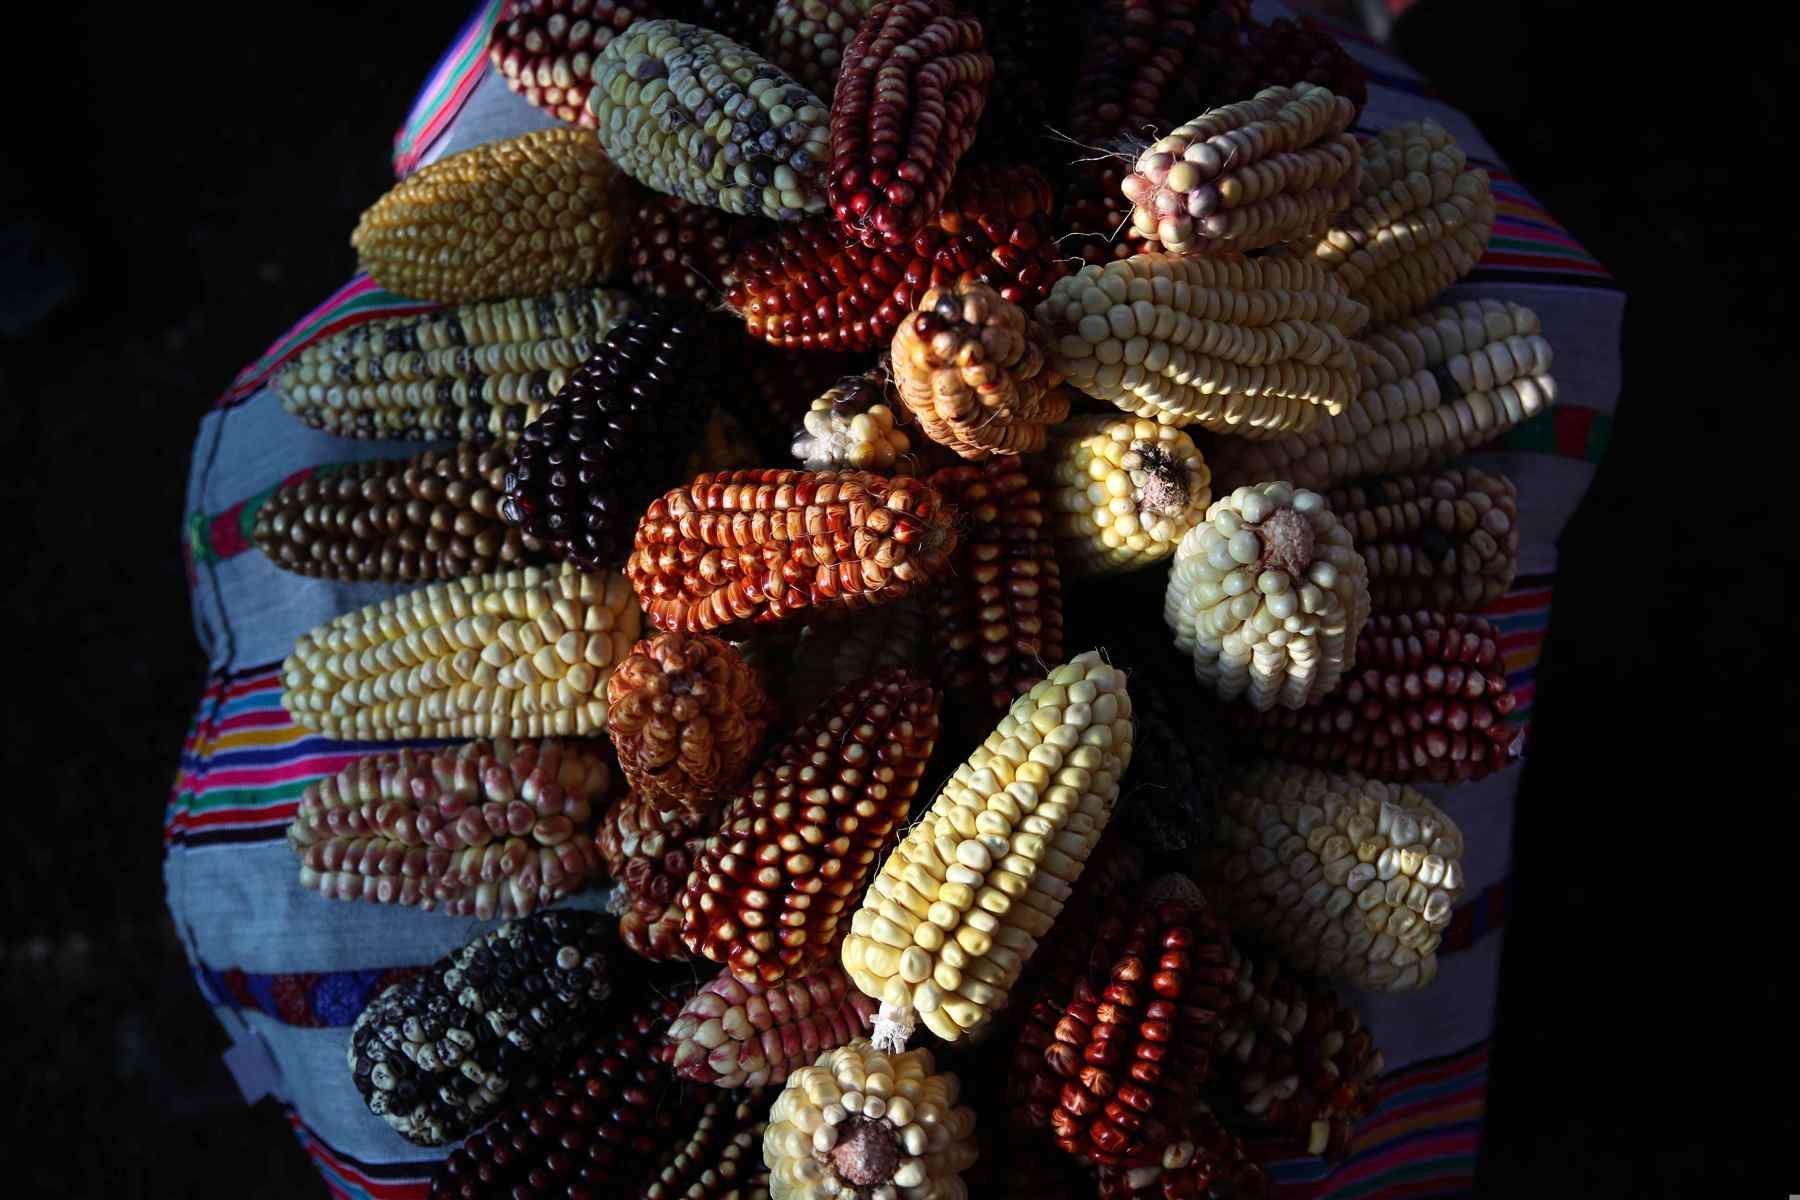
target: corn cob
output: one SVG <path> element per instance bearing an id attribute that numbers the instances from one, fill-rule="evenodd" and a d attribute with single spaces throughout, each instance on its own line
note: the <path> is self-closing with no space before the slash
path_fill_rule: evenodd
<path id="1" fill-rule="evenodd" d="M 619 322 L 523 433 L 504 479 L 506 492 L 499 509 L 503 517 L 583 569 L 618 565 L 628 554 L 634 521 L 650 498 L 674 480 L 688 440 L 701 421 L 709 382 L 700 324 L 695 316 L 670 307 L 636 313 Z"/>
<path id="2" fill-rule="evenodd" d="M 994 75 L 974 145 L 966 157 L 967 161 L 983 161 L 1001 157 L 1048 170 L 1057 155 L 1052 152 L 1048 125 L 1060 123 L 1060 114 L 1051 104 L 1045 90 L 1069 78 L 1080 33 L 1080 18 L 1072 0 L 961 0 L 959 6 L 981 22 L 985 50 L 994 58 Z"/>
<path id="3" fill-rule="evenodd" d="M 847 50 L 831 103 L 831 162 L 826 181 L 832 210 L 844 234 L 871 249 L 908 243 L 939 208 L 949 190 L 957 164 L 974 140 L 994 73 L 994 59 L 984 51 L 982 24 L 947 0 L 883 0 L 869 9 Z"/>
<path id="4" fill-rule="evenodd" d="M 1145 568 L 1170 556 L 1187 531 L 1202 519 L 1212 498 L 1210 469 L 1190 438 L 1180 430 L 1144 417 L 1091 415 L 1077 417 L 1055 428 L 1051 440 L 1049 500 L 1058 555 L 1074 579 Z"/>
<path id="5" fill-rule="evenodd" d="M 701 433 L 700 443 L 687 455 L 680 473 L 680 478 L 691 478 L 697 475 L 753 467 L 763 462 L 765 457 L 759 441 L 752 438 L 739 416 L 724 406 L 714 408 Z"/>
<path id="6" fill-rule="evenodd" d="M 883 379 L 874 372 L 843 379 L 812 401 L 792 444 L 792 454 L 807 471 L 852 469 L 894 473 L 903 459 L 909 458 L 911 444 L 907 434 L 896 425 L 895 413 L 888 403 Z"/>
<path id="7" fill-rule="evenodd" d="M 526 299 L 474 304 L 413 316 L 370 320 L 305 346 L 276 375 L 272 384 L 287 410 L 310 426 L 338 436 L 364 438 L 447 439 L 478 442 L 515 438 L 634 303 L 623 292 L 579 288 Z"/>
<path id="8" fill-rule="evenodd" d="M 1196 678 L 1227 701 L 1242 697 L 1263 713 L 1278 705 L 1292 710 L 1317 702 L 1336 688 L 1345 672 L 1356 665 L 1356 640 L 1369 614 L 1367 571 L 1350 534 L 1318 494 L 1280 482 L 1237 490 L 1211 505 L 1205 521 L 1182 538 L 1168 585 L 1163 613 L 1180 650 L 1192 656 Z"/>
<path id="9" fill-rule="evenodd" d="M 1330 34 L 1283 16 L 1265 25 L 1251 18 L 1236 26 L 1225 26 L 1225 39 L 1216 45 L 1209 68 L 1190 76 L 1188 90 L 1195 97 L 1187 109 L 1208 109 L 1253 95 L 1268 87 L 1313 84 L 1350 100 L 1358 118 L 1368 102 L 1367 73 Z"/>
<path id="10" fill-rule="evenodd" d="M 1031 325 L 1024 311 L 982 283 L 966 282 L 928 290 L 920 299 L 918 310 L 902 322 L 891 346 L 892 369 L 902 400 L 928 437 L 968 460 L 1042 450 L 1049 427 L 1069 415 L 1069 395 L 1058 387 L 1062 377 L 1046 363 L 1043 333 Z"/>
<path id="11" fill-rule="evenodd" d="M 895 1196 L 913 1200 L 960 1200 L 968 1194 L 958 1175 L 976 1162 L 975 1110 L 958 1104 L 962 1083 L 952 1072 L 936 1073 L 931 1055 L 923 1049 L 887 1056 L 860 1038 L 821 1056 L 815 1064 L 796 1071 L 773 1103 L 763 1145 L 773 1200 L 828 1200 L 832 1197 L 866 1198 Z"/>
<path id="12" fill-rule="evenodd" d="M 1042 299 L 1063 271 L 1049 219 L 1052 197 L 1049 183 L 1032 168 L 990 165 L 960 171 L 948 202 L 908 245 L 873 251 L 859 245 L 844 246 L 835 221 L 811 221 L 749 244 L 734 263 L 726 292 L 727 306 L 743 317 L 751 334 L 783 349 L 869 351 L 888 343 L 926 289 L 970 280 L 988 284 L 1010 302 L 1027 307 Z"/>
<path id="13" fill-rule="evenodd" d="M 1130 1168 L 1100 1168 L 1097 1200 L 1261 1200 L 1275 1193 L 1266 1172 L 1249 1156 L 1243 1143 L 1219 1124 L 1210 1111 L 1202 1106 L 1176 1129 L 1154 1164 Z"/>
<path id="14" fill-rule="evenodd" d="M 837 964 L 829 963 L 803 978 L 768 984 L 742 982 L 726 971 L 698 991 L 673 1022 L 660 1054 L 678 1076 L 695 1082 L 729 1088 L 781 1085 L 793 1071 L 814 1061 L 822 1054 L 868 1034 L 877 1006 L 852 987 Z"/>
<path id="15" fill-rule="evenodd" d="M 397 184 L 362 215 L 351 237 L 360 265 L 381 287 L 404 296 L 453 303 L 530 296 L 554 289 L 586 286 L 615 272 L 626 237 L 621 176 L 590 131 L 559 127 L 483 144 L 428 165 Z"/>
<path id="16" fill-rule="evenodd" d="M 402 748 L 397 754 L 365 757 L 305 789 L 286 839 L 300 861 L 300 884 L 329 898 L 404 905 L 482 919 L 522 917 L 581 889 L 600 869 L 590 833 L 611 781 L 604 760 L 575 746 L 514 744 L 504 739 L 493 745 L 481 741 L 432 755 Z"/>
<path id="17" fill-rule="evenodd" d="M 1044 494 L 1034 487 L 1017 457 L 940 469 L 928 481 L 956 508 L 965 524 L 950 577 L 934 592 L 931 631 L 940 679 L 952 703 L 967 704 L 979 712 L 984 728 L 1006 711 L 1016 698 L 1045 677 L 1049 664 L 1064 660 L 1060 572 L 1049 532 Z"/>
<path id="18" fill-rule="evenodd" d="M 484 574 L 546 558 L 543 545 L 504 524 L 496 507 L 509 457 L 505 449 L 465 444 L 449 450 L 431 450 L 407 460 L 376 460 L 321 470 L 296 483 L 284 484 L 258 508 L 250 537 L 275 566 L 303 575 L 350 581 L 416 582 Z"/>
<path id="19" fill-rule="evenodd" d="M 1485 252 L 1496 216 L 1489 178 L 1483 169 L 1470 169 L 1465 154 L 1444 129 L 1429 120 L 1392 127 L 1363 145 L 1361 190 L 1355 203 L 1315 240 L 1296 242 L 1287 252 L 1310 257 L 1335 273 L 1350 296 L 1370 308 L 1369 328 L 1377 329 L 1422 310 L 1446 288 L 1470 273 Z"/>
<path id="20" fill-rule="evenodd" d="M 432 1200 L 479 1200 L 512 1195 L 614 1196 L 642 1179 L 658 1151 L 677 1138 L 697 1108 L 674 1087 L 674 1081 L 656 1059 L 656 1048 L 685 997 L 685 988 L 635 1002 L 622 1019 L 595 1024 L 569 1068 L 551 1081 L 543 1096 L 508 1107 L 440 1163 L 431 1185 Z"/>
<path id="21" fill-rule="evenodd" d="M 1319 230 L 1350 205 L 1357 191 L 1360 146 L 1347 130 L 1355 116 L 1352 103 L 1322 88 L 1302 84 L 1264 89 L 1253 98 L 1209 111 L 1156 140 L 1137 157 L 1134 172 L 1121 182 L 1122 193 L 1133 205 L 1133 229 L 1148 242 L 1175 254 L 1203 253 L 1225 247 L 1249 251 Z"/>
<path id="22" fill-rule="evenodd" d="M 673 17 L 722 36 L 742 46 L 753 47 L 762 45 L 772 20 L 774 0 L 664 0 L 664 6 Z"/>
<path id="23" fill-rule="evenodd" d="M 335 618 L 301 637 L 283 665 L 283 704 L 296 724 L 344 740 L 495 737 L 597 736 L 607 723 L 606 683 L 614 665 L 638 639 L 641 617 L 624 579 L 615 572 L 578 573 L 529 568 L 428 586 Z"/>
<path id="24" fill-rule="evenodd" d="M 782 699 L 793 721 L 801 720 L 835 691 L 876 674 L 896 667 L 916 674 L 925 666 L 926 609 L 922 599 L 914 597 L 835 620 L 814 622 L 805 626 L 791 651 L 779 659 L 785 684 Z"/>
<path id="25" fill-rule="evenodd" d="M 1123 675 L 1091 651 L 1058 668 L 1017 701 L 984 743 L 957 770 L 933 805 L 888 857 L 852 923 L 841 952 L 845 970 L 864 993 L 883 1000 L 874 1036 L 884 1046 L 903 1045 L 917 1020 L 947 1041 L 957 1041 L 983 1026 L 1005 1002 L 1025 963 L 1060 911 L 1109 817 L 1131 752 L 1131 709 Z"/>
<path id="26" fill-rule="evenodd" d="M 596 61 L 588 103 L 596 117 L 600 144 L 625 173 L 651 189 L 738 215 L 759 215 L 782 221 L 796 221 L 827 208 L 821 176 L 829 148 L 828 105 L 758 55 L 718 33 L 678 21 L 640 21 L 610 43 Z"/>
<path id="27" fill-rule="evenodd" d="M 957 541 L 948 512 L 937 492 L 916 481 L 857 472 L 806 472 L 772 469 L 704 475 L 652 502 L 638 525 L 636 547 L 625 568 L 652 623 L 660 630 L 702 632 L 740 622 L 775 623 L 806 607 L 857 609 L 897 600 L 942 575 Z"/>
<path id="28" fill-rule="evenodd" d="M 863 18 L 875 0 L 776 0 L 764 44 L 771 62 L 819 97 L 833 97 L 845 53 L 855 37 Z"/>
<path id="29" fill-rule="evenodd" d="M 767 1168 L 761 1164 L 761 1146 L 766 1130 L 761 1093 L 754 1093 L 742 1101 L 730 1095 L 706 1100 L 686 1137 L 673 1146 L 650 1182 L 642 1189 L 642 1200 L 769 1200 Z"/>
<path id="30" fill-rule="evenodd" d="M 857 901 L 888 836 L 904 821 L 938 736 L 938 696 L 931 687 L 895 669 L 838 691 L 769 756 L 747 787 L 731 799 L 715 836 L 707 842 L 681 895 L 683 939 L 691 950 L 725 966 L 740 979 L 765 983 L 803 976 L 831 960 L 844 912 Z"/>
<path id="31" fill-rule="evenodd" d="M 591 913 L 555 910 L 509 922 L 376 996 L 355 1021 L 345 1057 L 354 1083 L 367 1106 L 401 1136 L 417 1145 L 438 1146 L 467 1132 L 512 1091 L 529 1093 L 575 1044 L 584 1025 L 597 1015 L 610 993 L 607 953 L 612 941 L 605 919 Z"/>
<path id="32" fill-rule="evenodd" d="M 1132 769 L 1126 773 L 1116 818 L 1125 834 L 1154 857 L 1185 854 L 1211 841 L 1226 751 L 1223 727 L 1204 694 L 1196 692 L 1185 677 L 1188 671 L 1168 668 L 1166 644 L 1158 655 L 1147 648 L 1134 654 L 1134 646 L 1120 654 L 1115 646 L 1115 662 L 1128 667 L 1135 725 Z"/>
<path id="33" fill-rule="evenodd" d="M 1512 480 L 1471 468 L 1392 478 L 1326 492 L 1328 506 L 1350 529 L 1369 570 L 1371 603 L 1376 611 L 1410 611 L 1426 608 L 1450 611 L 1473 611 L 1487 607 L 1505 593 L 1516 575 L 1519 547 L 1517 492 Z"/>
<path id="34" fill-rule="evenodd" d="M 1265 761 L 1228 784 L 1221 801 L 1218 846 L 1198 856 L 1198 865 L 1218 890 L 1214 893 L 1231 924 L 1267 943 L 1296 969 L 1328 975 L 1365 990 L 1404 990 L 1428 985 L 1437 972 L 1436 950 L 1462 887 L 1462 836 L 1453 821 L 1416 790 L 1366 779 L 1352 772 L 1333 772 Z"/>
<path id="35" fill-rule="evenodd" d="M 1347 1155 L 1357 1124 L 1372 1108 L 1384 1059 L 1358 1015 L 1327 985 L 1282 968 L 1278 960 L 1262 956 L 1254 966 L 1239 957 L 1235 1000 L 1218 1040 L 1217 1071 L 1229 1099 L 1228 1118 L 1248 1131 L 1277 1136 L 1300 1152 L 1338 1160 Z"/>
<path id="36" fill-rule="evenodd" d="M 1230 486 L 1278 478 L 1320 489 L 1358 478 L 1429 468 L 1482 445 L 1553 406 L 1557 388 L 1549 372 L 1553 355 L 1536 315 L 1522 305 L 1494 300 L 1463 301 L 1386 327 L 1359 342 L 1360 392 L 1343 413 L 1326 419 L 1310 432 L 1265 443 L 1221 442 L 1214 455 L 1215 473 Z"/>
<path id="37" fill-rule="evenodd" d="M 699 831 L 707 822 L 693 823 L 676 810 L 660 810 L 656 804 L 627 793 L 605 813 L 594 841 L 615 883 L 607 908 L 620 917 L 620 939 L 633 953 L 653 961 L 690 958 L 680 938 L 680 914 L 677 898 L 685 884 L 704 838 Z"/>
<path id="38" fill-rule="evenodd" d="M 1354 395 L 1355 360 L 1349 339 L 1360 330 L 1367 314 L 1361 305 L 1347 299 L 1327 272 L 1299 259 L 1220 260 L 1147 254 L 1083 270 L 1056 283 L 1035 314 L 1050 343 L 1052 363 L 1074 386 L 1129 413 L 1176 425 L 1198 424 L 1218 432 L 1261 438 L 1310 428 L 1323 413 L 1339 413 Z"/>
<path id="39" fill-rule="evenodd" d="M 663 633 L 639 642 L 615 670 L 607 683 L 608 728 L 622 768 L 636 795 L 667 808 L 678 808 L 695 818 L 716 808 L 716 799 L 743 780 L 765 729 L 768 703 L 759 676 L 725 640 L 709 636 Z"/>
<path id="40" fill-rule="evenodd" d="M 492 32 L 488 58 L 511 90 L 562 122 L 586 126 L 595 124 L 586 104 L 594 58 L 618 33 L 645 14 L 647 5 L 615 3 L 610 0 L 510 0 Z"/>
<path id="41" fill-rule="evenodd" d="M 629 253 L 630 283 L 635 292 L 655 300 L 681 303 L 708 311 L 718 305 L 721 285 L 739 245 L 755 226 L 751 220 L 732 217 L 716 208 L 690 203 L 673 196 L 641 192 L 633 222 L 633 236 Z"/>

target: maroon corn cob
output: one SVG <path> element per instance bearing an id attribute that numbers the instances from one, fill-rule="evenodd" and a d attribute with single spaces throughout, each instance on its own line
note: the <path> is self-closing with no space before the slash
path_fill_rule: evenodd
<path id="1" fill-rule="evenodd" d="M 509 0 L 492 33 L 488 58 L 512 91 L 561 121 L 592 127 L 595 118 L 586 105 L 593 61 L 616 34 L 639 18 L 659 15 L 643 2 L 627 4 L 604 0 Z"/>
<path id="2" fill-rule="evenodd" d="M 691 998 L 671 1025 L 661 1056 L 681 1078 L 728 1088 L 781 1085 L 792 1071 L 815 1061 L 820 1054 L 869 1034 L 878 1003 L 854 989 L 838 964 L 829 961 L 805 977 L 768 984 L 742 982 L 726 971 L 709 983 Z"/>

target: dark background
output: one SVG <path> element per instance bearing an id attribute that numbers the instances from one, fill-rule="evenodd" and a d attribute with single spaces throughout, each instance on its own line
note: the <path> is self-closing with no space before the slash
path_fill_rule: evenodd
<path id="1" fill-rule="evenodd" d="M 390 181 L 389 140 L 419 82 L 466 13 L 449 1 L 434 5 L 64 6 L 9 19 L 14 100 L 1 170 L 0 503 L 11 545 L 3 696 L 7 850 L 0 876 L 0 993 L 6 1038 L 0 1176 L 29 1194 L 323 1196 L 323 1190 L 274 1107 L 244 1108 L 218 1056 L 226 1043 L 190 979 L 162 904 L 159 821 L 204 665 L 192 635 L 178 550 L 187 459 L 196 421 L 236 370 L 354 269 L 347 232 Z M 1752 726 L 1793 714 L 1790 539 L 1778 535 L 1772 448 L 1787 435 L 1796 361 L 1792 266 L 1771 213 L 1792 193 L 1786 88 L 1800 63 L 1783 29 L 1716 23 L 1706 7 L 1657 18 L 1646 8 L 1426 1 L 1396 28 L 1396 45 L 1479 123 L 1516 172 L 1629 289 L 1625 388 L 1609 458 L 1567 532 L 1524 787 L 1481 1190 L 1490 1195 L 1741 1195 L 1759 1098 L 1782 1087 L 1793 1038 L 1737 944 L 1753 926 L 1748 863 L 1759 857 L 1763 807 L 1789 800 L 1766 761 L 1793 737 L 1751 741 Z"/>

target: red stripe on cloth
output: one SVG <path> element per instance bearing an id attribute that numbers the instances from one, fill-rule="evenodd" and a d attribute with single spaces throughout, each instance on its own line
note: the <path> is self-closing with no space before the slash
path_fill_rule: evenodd
<path id="1" fill-rule="evenodd" d="M 165 832 L 170 833 L 178 831 L 195 832 L 220 829 L 251 828 L 261 826 L 285 825 L 293 820 L 298 808 L 298 801 L 277 804 L 257 809 L 227 809 L 198 814 L 182 813 L 167 824 Z"/>
<path id="2" fill-rule="evenodd" d="M 1520 252 L 1490 249 L 1480 260 L 1478 266 L 1499 266 L 1518 267 L 1551 272 L 1571 272 L 1587 274 L 1602 278 L 1612 278 L 1609 272 L 1600 264 L 1549 256 L 1528 254 Z"/>
<path id="3" fill-rule="evenodd" d="M 304 316 L 272 343 L 262 356 L 244 368 L 214 406 L 225 408 L 240 402 L 262 387 L 275 372 L 307 344 L 362 322 L 380 317 L 412 315 L 442 307 L 436 303 L 396 299 L 387 303 L 350 308 L 357 300 L 380 289 L 366 275 L 358 275 Z"/>
<path id="4" fill-rule="evenodd" d="M 363 1200 L 367 1196 L 379 1200 L 425 1200 L 429 1192 L 429 1180 L 423 1171 L 415 1178 L 396 1180 L 378 1179 L 335 1151 L 304 1122 L 290 1104 L 287 1109 L 287 1119 L 306 1150 L 327 1169 L 326 1183 L 335 1196 L 345 1197 L 349 1200 Z M 336 1175 L 360 1188 L 361 1192 L 349 1192 L 332 1181 L 331 1175 Z M 395 1164 L 403 1170 L 405 1165 Z"/>
<path id="5" fill-rule="evenodd" d="M 1547 609 L 1550 605 L 1553 587 L 1546 587 L 1516 590 L 1507 593 L 1484 609 L 1480 615 L 1491 617 L 1504 614 L 1511 614 L 1541 609 Z"/>

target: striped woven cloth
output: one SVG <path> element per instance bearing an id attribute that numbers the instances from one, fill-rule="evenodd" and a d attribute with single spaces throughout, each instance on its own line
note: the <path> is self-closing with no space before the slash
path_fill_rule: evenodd
<path id="1" fill-rule="evenodd" d="M 395 594 L 397 587 L 303 579 L 277 571 L 248 542 L 256 511 L 278 485 L 351 460 L 410 455 L 417 444 L 341 441 L 305 428 L 285 414 L 267 385 L 273 372 L 304 344 L 361 320 L 433 307 L 391 295 L 359 276 L 318 305 L 241 372 L 200 425 L 183 529 L 196 624 L 214 672 L 196 709 L 164 820 L 167 896 L 202 992 L 238 1045 L 235 1054 L 261 1064 L 261 1084 L 274 1094 L 336 1197 L 419 1198 L 441 1154 L 408 1145 L 362 1108 L 344 1072 L 347 1025 L 379 988 L 463 944 L 483 922 L 374 906 L 329 904 L 301 891 L 283 834 L 304 786 L 385 745 L 339 742 L 295 728 L 280 706 L 279 663 L 301 633 L 342 612 Z M 1555 582 L 1557 540 L 1606 449 L 1619 386 L 1619 336 L 1624 298 L 1607 273 L 1510 174 L 1468 119 L 1443 104 L 1424 80 L 1352 30 L 1330 28 L 1372 75 L 1365 132 L 1427 116 L 1443 124 L 1493 177 L 1500 215 L 1488 256 L 1452 297 L 1499 296 L 1537 310 L 1556 352 L 1559 407 L 1471 457 L 1477 465 L 1512 476 L 1521 490 L 1522 575 L 1489 614 L 1501 628 L 1507 675 L 1523 701 L 1511 720 L 1528 724 Z M 1423 995 L 1359 997 L 1358 1004 L 1391 1064 L 1376 1107 L 1344 1163 L 1280 1158 L 1272 1168 L 1285 1197 L 1450 1195 L 1471 1189 L 1486 1088 L 1519 767 L 1434 795 L 1468 835 L 1467 892 L 1445 939 L 1440 980 Z M 394 166 L 400 175 L 465 147 L 548 124 L 488 68 L 484 48 L 502 3 L 488 0 L 469 20 L 438 64 L 395 140 Z M 1287 15 L 1277 3 L 1258 3 L 1259 16 Z"/>

